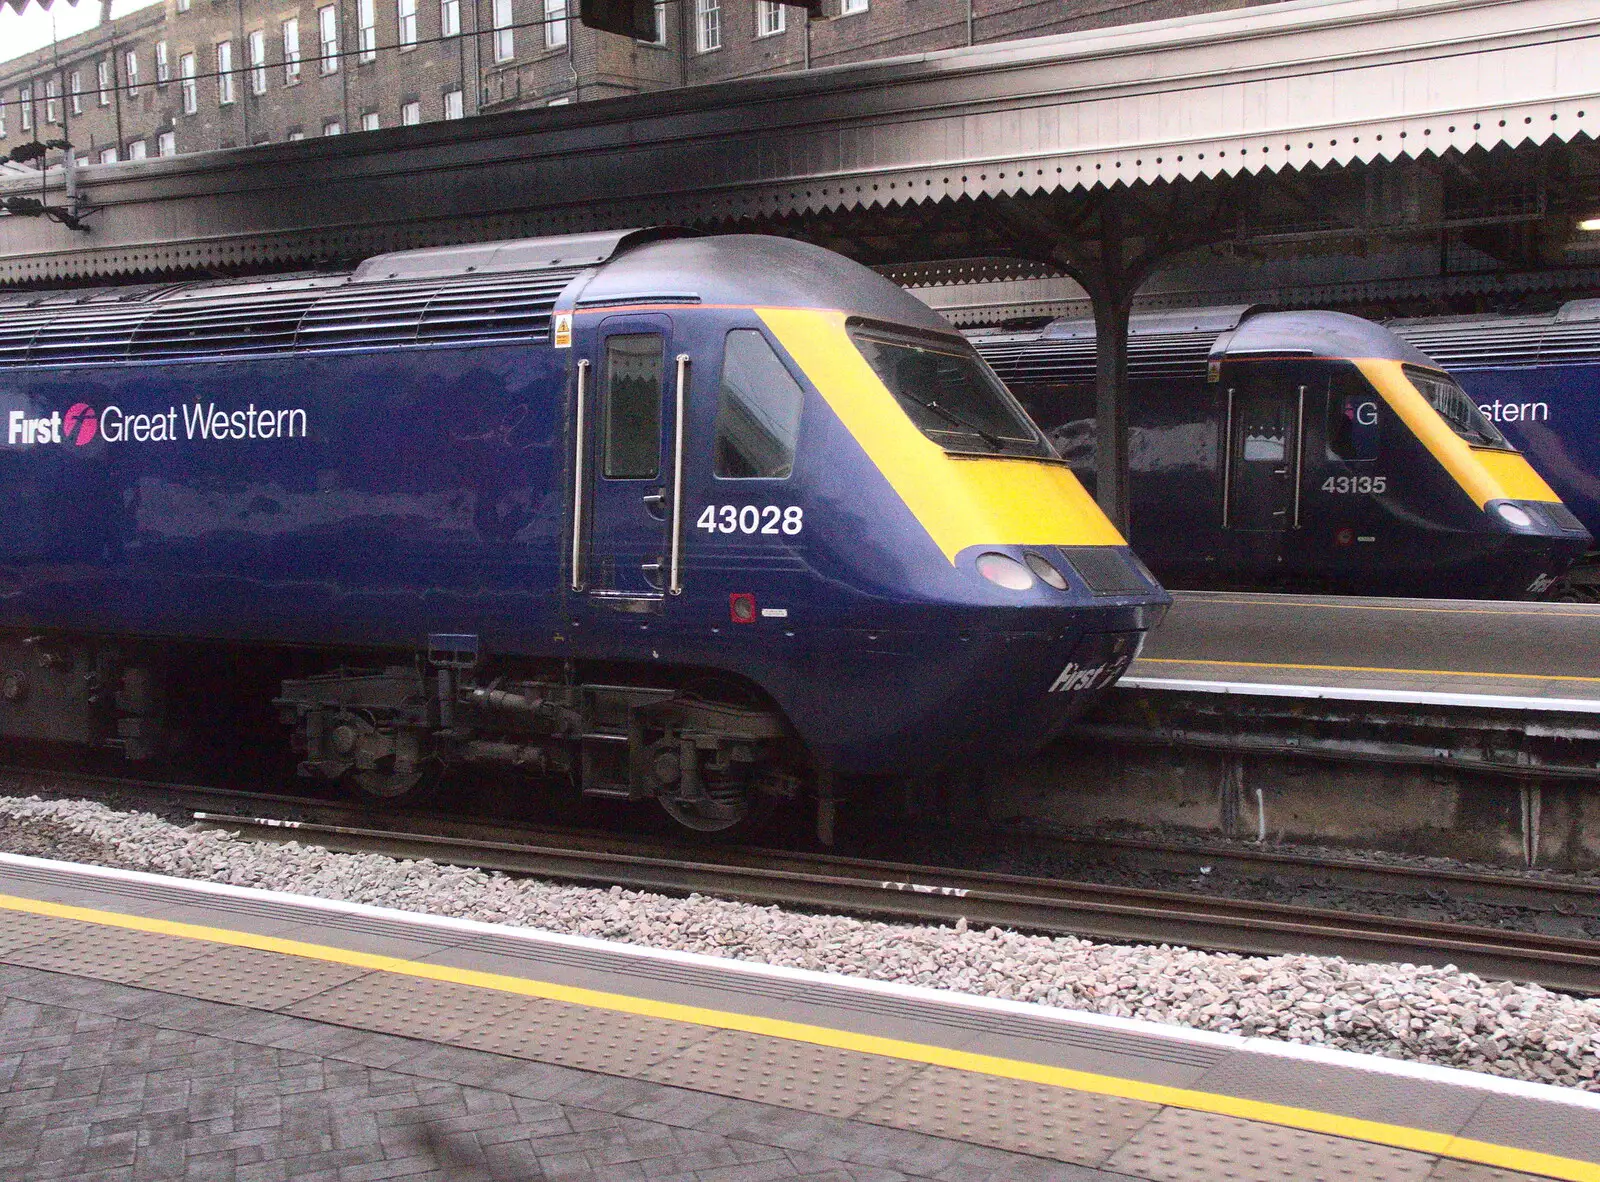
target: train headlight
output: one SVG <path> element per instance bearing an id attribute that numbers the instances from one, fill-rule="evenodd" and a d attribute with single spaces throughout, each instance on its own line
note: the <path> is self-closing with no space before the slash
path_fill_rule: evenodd
<path id="1" fill-rule="evenodd" d="M 1044 583 L 1058 590 L 1066 591 L 1069 585 L 1065 577 L 1044 556 L 1031 552 L 1026 552 L 1024 556 L 1027 567 Z"/>
<path id="2" fill-rule="evenodd" d="M 984 578 L 997 585 L 1013 591 L 1025 591 L 1034 587 L 1034 576 L 1027 566 L 1003 554 L 989 552 L 981 555 L 976 559 L 975 568 Z"/>
<path id="3" fill-rule="evenodd" d="M 1503 521 L 1512 526 L 1521 529 L 1530 528 L 1533 524 L 1533 518 L 1526 510 L 1514 504 L 1503 502 L 1495 505 L 1495 511 Z"/>

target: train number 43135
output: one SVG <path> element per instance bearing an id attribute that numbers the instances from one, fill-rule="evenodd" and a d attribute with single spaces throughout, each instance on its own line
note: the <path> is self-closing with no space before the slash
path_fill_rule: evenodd
<path id="1" fill-rule="evenodd" d="M 711 533 L 742 534 L 794 535 L 802 532 L 804 521 L 802 507 L 795 506 L 781 507 L 771 505 L 761 506 L 708 505 L 695 521 L 696 528 Z"/>
<path id="2" fill-rule="evenodd" d="M 1387 491 L 1387 476 L 1329 476 L 1320 487 L 1322 492 L 1337 494 L 1366 494 L 1381 495 Z"/>

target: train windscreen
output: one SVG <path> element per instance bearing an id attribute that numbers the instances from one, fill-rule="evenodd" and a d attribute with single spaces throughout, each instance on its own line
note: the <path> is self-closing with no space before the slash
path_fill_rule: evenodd
<path id="1" fill-rule="evenodd" d="M 1508 450 L 1514 450 L 1510 444 L 1459 385 L 1446 375 L 1407 365 L 1403 368 L 1407 378 L 1459 437 L 1470 445 Z"/>
<path id="2" fill-rule="evenodd" d="M 849 329 L 856 346 L 917 427 L 930 439 L 951 453 L 1056 458 L 1054 450 L 1014 398 L 963 339 L 903 332 L 855 322 Z"/>

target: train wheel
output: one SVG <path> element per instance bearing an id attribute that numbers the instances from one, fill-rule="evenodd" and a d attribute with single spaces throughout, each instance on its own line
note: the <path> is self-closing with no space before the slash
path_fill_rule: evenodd
<path id="1" fill-rule="evenodd" d="M 751 812 L 749 790 L 743 779 L 710 777 L 701 785 L 699 793 L 691 794 L 682 790 L 683 781 L 658 795 L 661 806 L 674 821 L 690 829 L 700 832 L 719 832 L 731 829 L 746 821 Z"/>
<path id="2" fill-rule="evenodd" d="M 439 762 L 431 760 L 407 769 L 395 769 L 393 760 L 383 760 L 378 767 L 351 771 L 347 776 L 347 781 L 356 795 L 364 800 L 411 804 L 424 802 L 432 797 L 442 781 L 443 770 Z"/>

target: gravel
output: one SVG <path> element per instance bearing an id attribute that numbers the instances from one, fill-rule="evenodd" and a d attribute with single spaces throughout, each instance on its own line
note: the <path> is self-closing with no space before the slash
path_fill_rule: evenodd
<path id="1" fill-rule="evenodd" d="M 149 813 L 119 812 L 95 802 L 0 796 L 0 850 L 288 892 L 983 995 L 1469 1069 L 1512 1078 L 1600 1091 L 1600 999 L 1579 999 L 1532 985 L 1490 981 L 1452 967 L 1359 963 L 1317 955 L 1254 957 L 1159 945 L 1110 945 L 1068 937 L 1033 936 L 995 928 L 905 925 L 799 912 L 712 899 L 566 886 L 432 863 L 326 851 L 313 846 L 257 844 L 217 831 L 176 825 Z"/>

